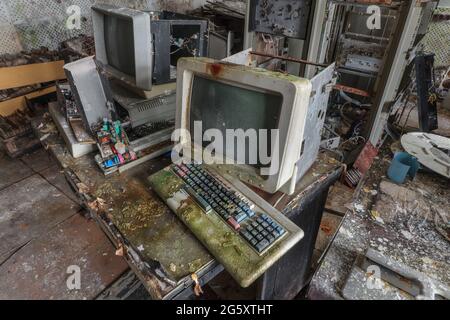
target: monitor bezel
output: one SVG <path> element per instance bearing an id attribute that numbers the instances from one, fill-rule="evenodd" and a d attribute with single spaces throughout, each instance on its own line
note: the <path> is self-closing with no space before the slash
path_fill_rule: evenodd
<path id="1" fill-rule="evenodd" d="M 279 169 L 276 174 L 266 177 L 262 177 L 259 170 L 250 165 L 215 165 L 216 169 L 237 177 L 243 181 L 269 193 L 274 193 L 278 191 L 296 175 L 296 165 L 301 153 L 304 131 L 312 87 L 310 80 L 263 69 L 231 64 L 205 58 L 181 58 L 178 63 L 177 86 L 177 103 L 176 128 L 181 129 L 182 136 L 180 140 L 181 145 L 185 147 L 191 147 L 192 152 L 202 152 L 203 146 L 197 145 L 184 136 L 184 132 L 190 132 L 190 115 L 191 93 L 194 76 L 197 75 L 218 80 L 222 80 L 229 83 L 281 94 L 283 102 L 281 108 L 279 123 Z M 223 155 L 217 153 L 214 158 L 218 160 L 223 159 Z M 272 162 L 272 170 L 277 164 Z"/>
<path id="2" fill-rule="evenodd" d="M 152 87 L 153 57 L 153 41 L 152 37 L 150 16 L 148 13 L 127 8 L 123 8 L 105 4 L 98 4 L 91 7 L 93 23 L 94 35 L 96 54 L 96 59 L 100 64 L 103 69 L 114 77 L 128 84 L 143 90 L 150 91 Z M 119 18 L 131 20 L 133 24 L 135 70 L 135 77 L 126 74 L 110 65 L 107 56 L 104 33 L 104 18 L 106 15 L 115 16 Z"/>

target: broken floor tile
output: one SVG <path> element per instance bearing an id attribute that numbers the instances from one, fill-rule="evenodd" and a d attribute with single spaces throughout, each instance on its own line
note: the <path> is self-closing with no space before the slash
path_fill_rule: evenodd
<path id="1" fill-rule="evenodd" d="M 80 210 L 79 206 L 38 175 L 33 175 L 0 191 L 0 256 L 11 253 L 25 244 L 32 239 L 41 235 L 71 216 L 75 214 Z"/>
<path id="2" fill-rule="evenodd" d="M 58 165 L 54 165 L 54 166 L 48 168 L 40 172 L 41 175 L 51 184 L 60 190 L 68 197 L 72 200 L 78 204 L 79 200 L 77 196 L 70 186 L 61 170 Z"/>
<path id="3" fill-rule="evenodd" d="M 34 171 L 36 172 L 40 172 L 56 164 L 55 160 L 52 157 L 49 152 L 42 148 L 40 148 L 40 149 L 32 153 L 25 155 L 24 156 L 20 158 L 26 165 Z"/>
<path id="4" fill-rule="evenodd" d="M 12 184 L 21 180 L 34 174 L 34 172 L 24 164 L 16 159 L 10 158 L 7 154 L 0 150 L 0 190 L 4 189 Z"/>
<path id="5" fill-rule="evenodd" d="M 108 239 L 93 221 L 89 221 L 79 215 L 75 215 L 61 223 L 50 231 L 44 232 L 38 237 L 19 250 L 0 266 L 0 299 L 93 299 L 97 296 L 107 287 L 122 275 L 129 268 L 122 258 L 115 256 L 113 246 Z M 66 283 L 75 284 L 69 276 L 73 276 L 78 268 L 80 276 L 79 290 L 71 290 Z"/>

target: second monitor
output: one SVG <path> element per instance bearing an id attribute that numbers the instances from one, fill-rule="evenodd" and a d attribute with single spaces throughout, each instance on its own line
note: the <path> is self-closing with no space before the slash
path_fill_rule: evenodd
<path id="1" fill-rule="evenodd" d="M 102 4 L 92 6 L 92 12 L 96 51 L 96 59 L 107 72 L 130 88 L 138 89 L 146 96 L 144 91 L 151 91 L 153 86 L 176 81 L 176 65 L 180 57 L 199 57 L 207 55 L 207 20 L 197 20 L 191 17 L 165 11 L 161 12 L 141 11 Z"/>

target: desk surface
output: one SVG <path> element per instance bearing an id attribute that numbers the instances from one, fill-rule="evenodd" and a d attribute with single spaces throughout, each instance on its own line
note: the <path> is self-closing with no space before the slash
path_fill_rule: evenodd
<path id="1" fill-rule="evenodd" d="M 383 255 L 391 265 L 398 264 L 416 271 L 450 288 L 450 249 L 448 219 L 450 215 L 450 181 L 433 173 L 420 172 L 414 180 L 401 185 L 397 185 L 388 181 L 386 174 L 393 155 L 385 149 L 378 157 L 362 183 L 361 189 L 354 199 L 353 209 L 348 212 L 329 250 L 312 280 L 309 291 L 309 298 L 317 299 L 404 299 L 401 295 L 390 294 L 390 290 L 387 286 L 384 290 L 367 290 L 367 277 L 362 277 L 353 282 L 354 277 L 348 282 L 352 268 L 358 255 L 364 255 L 369 248 Z M 353 295 L 349 295 L 350 290 L 346 290 L 347 283 L 352 286 Z"/>
<path id="2" fill-rule="evenodd" d="M 176 288 L 189 286 L 193 283 L 189 276 L 194 273 L 200 275 L 205 273 L 217 263 L 201 244 L 177 218 L 163 202 L 150 190 L 146 181 L 147 177 L 170 164 L 170 158 L 162 157 L 146 162 L 121 174 L 116 173 L 105 177 L 94 162 L 94 153 L 77 159 L 71 157 L 50 116 L 35 120 L 31 123 L 35 131 L 41 138 L 45 138 L 42 142 L 56 158 L 72 184 L 78 188 L 79 193 L 89 205 L 93 217 L 118 248 L 123 247 L 124 257 L 139 277 L 153 298 L 158 299 L 168 298 Z M 285 213 L 295 209 L 306 195 L 313 192 L 328 178 L 342 168 L 341 164 L 326 154 L 321 154 L 311 169 L 298 185 L 294 196 L 286 196 L 280 193 L 275 195 L 261 194 L 265 199 L 279 210 Z"/>

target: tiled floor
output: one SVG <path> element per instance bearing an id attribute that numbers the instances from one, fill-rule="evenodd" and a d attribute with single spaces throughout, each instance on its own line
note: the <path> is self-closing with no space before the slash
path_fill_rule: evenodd
<path id="1" fill-rule="evenodd" d="M 70 188 L 55 162 L 43 148 L 19 159 L 11 159 L 0 150 L 0 299 L 93 299 L 129 268 L 122 258 L 115 256 L 115 248 L 94 222 L 87 220 L 80 215 L 81 209 L 77 202 L 77 198 Z M 68 268 L 72 266 L 79 267 L 81 279 L 81 289 L 70 290 L 66 282 L 69 276 Z"/>
<path id="2" fill-rule="evenodd" d="M 10 158 L 0 149 L 0 190 L 1 190 L 16 182 L 17 182 L 32 175 L 34 172 L 20 160 L 14 160 Z"/>

